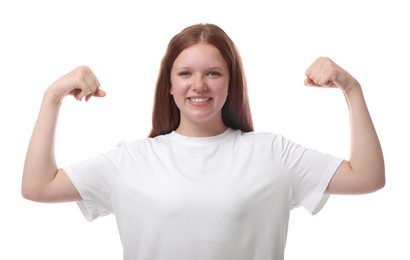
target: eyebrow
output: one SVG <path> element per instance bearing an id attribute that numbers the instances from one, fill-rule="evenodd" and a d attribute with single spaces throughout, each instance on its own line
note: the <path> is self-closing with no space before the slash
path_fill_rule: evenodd
<path id="1" fill-rule="evenodd" d="M 174 70 L 183 70 L 192 69 L 192 67 L 186 66 L 182 66 L 180 67 L 173 67 Z M 219 66 L 215 66 L 211 67 L 207 67 L 206 70 L 224 70 L 224 68 Z"/>

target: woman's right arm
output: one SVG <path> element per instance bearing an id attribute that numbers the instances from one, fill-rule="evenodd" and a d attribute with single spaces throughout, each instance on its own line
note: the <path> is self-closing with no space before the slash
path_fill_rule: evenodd
<path id="1" fill-rule="evenodd" d="M 100 85 L 97 79 L 91 70 L 85 66 L 80 66 L 57 80 L 45 91 L 37 120 L 31 137 L 26 156 L 23 173 L 22 184 L 22 194 L 24 198 L 35 201 L 46 202 L 53 202 L 76 201 L 81 200 L 81 197 L 76 189 L 64 171 L 58 168 L 55 159 L 55 134 L 59 112 L 63 98 L 68 95 L 72 95 L 78 100 L 82 100 L 84 97 L 87 102 L 92 96 L 101 97 L 105 97 L 105 92 L 99 89 Z"/>

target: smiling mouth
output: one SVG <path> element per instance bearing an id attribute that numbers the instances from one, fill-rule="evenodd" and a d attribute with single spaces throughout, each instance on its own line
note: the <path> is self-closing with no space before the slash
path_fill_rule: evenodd
<path id="1" fill-rule="evenodd" d="M 207 102 L 211 100 L 211 98 L 202 98 L 196 97 L 192 97 L 187 99 L 194 103 L 203 103 Z"/>

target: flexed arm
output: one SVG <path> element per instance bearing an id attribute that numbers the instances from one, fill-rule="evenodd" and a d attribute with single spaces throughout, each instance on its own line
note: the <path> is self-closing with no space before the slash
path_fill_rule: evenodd
<path id="1" fill-rule="evenodd" d="M 343 162 L 336 172 L 333 178 L 327 188 L 326 193 L 335 194 L 360 194 L 373 192 L 381 188 L 385 185 L 385 172 L 383 155 L 381 146 L 374 126 L 366 104 L 364 96 L 359 82 L 346 71 L 328 58 L 320 57 L 310 66 L 306 73 L 305 85 L 309 86 L 324 87 L 333 87 L 341 89 L 344 94 L 349 108 L 349 112 L 351 135 L 351 150 L 349 160 Z"/>
<path id="2" fill-rule="evenodd" d="M 31 137 L 26 156 L 22 181 L 22 196 L 30 200 L 45 202 L 56 202 L 81 200 L 81 197 L 63 170 L 58 168 L 56 163 L 54 151 L 56 127 L 60 108 L 63 98 L 68 95 L 72 95 L 78 100 L 82 100 L 84 97 L 87 102 L 92 96 L 101 97 L 105 97 L 105 92 L 99 88 L 100 84 L 91 70 L 85 66 L 80 66 L 57 80 L 45 91 L 37 120 Z"/>

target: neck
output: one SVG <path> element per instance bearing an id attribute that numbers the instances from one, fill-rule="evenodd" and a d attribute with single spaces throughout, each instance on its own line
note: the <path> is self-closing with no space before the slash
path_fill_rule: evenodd
<path id="1" fill-rule="evenodd" d="M 228 127 L 223 124 L 217 126 L 208 124 L 200 125 L 191 125 L 189 126 L 181 124 L 180 125 L 176 130 L 177 133 L 185 136 L 192 137 L 208 137 L 215 136 L 221 134 L 226 131 Z"/>

